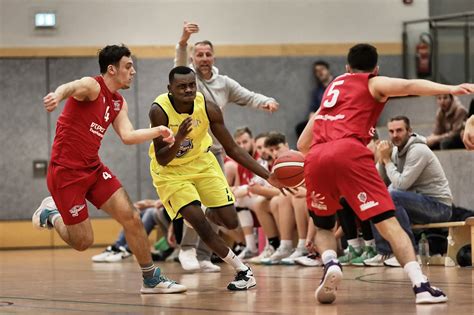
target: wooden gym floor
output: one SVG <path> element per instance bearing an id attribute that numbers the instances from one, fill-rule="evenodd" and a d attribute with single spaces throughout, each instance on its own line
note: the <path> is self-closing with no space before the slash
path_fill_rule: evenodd
<path id="1" fill-rule="evenodd" d="M 339 290 L 336 302 L 332 305 L 319 305 L 314 298 L 314 292 L 322 274 L 322 268 L 308 268 L 293 266 L 254 266 L 258 287 L 247 292 L 231 292 L 226 290 L 226 285 L 233 277 L 233 271 L 227 266 L 221 263 L 222 273 L 210 273 L 185 274 L 178 263 L 166 263 L 160 264 L 166 275 L 188 286 L 188 292 L 184 294 L 140 296 L 140 274 L 134 259 L 114 264 L 93 264 L 89 258 L 103 249 L 96 248 L 80 253 L 69 249 L 0 251 L 0 314 L 18 313 L 53 314 L 248 314 L 313 314 L 317 315 L 366 314 L 416 314 L 420 315 L 473 314 L 474 284 L 474 273 L 472 269 L 460 268 L 430 267 L 426 269 L 432 283 L 444 289 L 451 301 L 444 305 L 415 305 L 410 285 L 401 268 L 367 268 L 347 267 L 344 271 L 344 281 Z"/>

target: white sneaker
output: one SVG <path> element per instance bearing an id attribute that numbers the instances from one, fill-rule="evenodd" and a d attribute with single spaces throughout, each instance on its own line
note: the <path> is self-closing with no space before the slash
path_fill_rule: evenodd
<path id="1" fill-rule="evenodd" d="M 420 286 L 414 286 L 413 288 L 416 298 L 416 304 L 428 304 L 443 303 L 447 302 L 448 298 L 443 292 L 443 291 L 435 287 L 432 287 L 429 282 L 425 282 L 420 284 Z"/>
<path id="2" fill-rule="evenodd" d="M 113 263 L 114 262 L 120 262 L 127 258 L 132 257 L 132 253 L 128 251 L 125 247 L 121 246 L 117 249 L 119 249 L 119 251 L 111 254 L 112 255 L 108 255 L 105 259 L 105 262 Z"/>
<path id="3" fill-rule="evenodd" d="M 50 223 L 48 219 L 50 215 L 59 214 L 59 213 L 52 197 L 48 196 L 42 200 L 40 205 L 34 213 L 32 217 L 32 223 L 35 228 L 40 229 L 48 229 L 50 230 L 54 228 L 52 224 Z"/>
<path id="4" fill-rule="evenodd" d="M 378 267 L 383 267 L 384 265 L 384 261 L 392 257 L 392 255 L 386 255 L 378 254 L 372 258 L 364 260 L 364 262 L 363 262 L 365 266 Z"/>
<path id="5" fill-rule="evenodd" d="M 323 263 L 320 257 L 319 257 L 315 254 L 308 254 L 310 255 L 303 256 L 295 259 L 294 261 L 296 264 L 308 267 L 318 267 L 323 266 Z"/>
<path id="6" fill-rule="evenodd" d="M 336 298 L 337 288 L 342 279 L 342 268 L 339 262 L 333 260 L 326 264 L 325 267 L 324 274 L 320 284 L 315 293 L 315 297 L 320 303 L 325 304 L 329 304 L 333 302 Z"/>
<path id="7" fill-rule="evenodd" d="M 385 260 L 383 263 L 385 266 L 392 267 L 401 267 L 401 264 L 400 264 L 395 256 L 394 256 L 390 258 Z"/>
<path id="8" fill-rule="evenodd" d="M 250 249 L 246 247 L 241 252 L 237 257 L 242 260 L 247 260 L 251 258 L 256 257 L 258 254 L 258 250 L 254 252 L 250 250 Z"/>
<path id="9" fill-rule="evenodd" d="M 116 254 L 120 252 L 118 248 L 114 245 L 110 245 L 112 246 L 109 246 L 101 253 L 93 256 L 92 259 L 93 262 L 106 262 L 106 258 L 112 255 Z"/>
<path id="10" fill-rule="evenodd" d="M 201 272 L 208 273 L 215 272 L 219 272 L 221 271 L 221 267 L 215 264 L 208 260 L 203 260 L 198 262 L 201 270 Z"/>
<path id="11" fill-rule="evenodd" d="M 267 245 L 261 253 L 257 256 L 248 260 L 249 263 L 257 264 L 261 264 L 261 260 L 267 258 L 271 256 L 275 251 L 274 247 L 271 245 Z"/>
<path id="12" fill-rule="evenodd" d="M 179 284 L 176 282 L 171 280 L 160 274 L 160 269 L 156 268 L 153 278 L 149 279 L 144 279 L 142 287 L 140 291 L 143 294 L 158 294 L 177 293 L 184 292 L 187 290 L 186 286 Z"/>
<path id="13" fill-rule="evenodd" d="M 197 259 L 196 252 L 195 248 L 192 248 L 188 250 L 183 250 L 181 249 L 178 255 L 178 258 L 180 262 L 183 269 L 187 271 L 196 271 L 200 269 L 200 265 Z"/>
<path id="14" fill-rule="evenodd" d="M 230 282 L 228 286 L 227 287 L 228 290 L 234 291 L 238 291 L 247 290 L 256 286 L 256 281 L 251 269 L 249 268 L 246 270 L 237 272 L 234 281 Z"/>
<path id="15" fill-rule="evenodd" d="M 288 257 L 292 254 L 292 248 L 288 248 L 280 246 L 270 257 L 262 259 L 261 263 L 265 265 L 270 265 L 279 264 L 282 259 Z"/>
<path id="16" fill-rule="evenodd" d="M 308 253 L 306 249 L 307 248 L 296 248 L 291 255 L 281 260 L 281 264 L 288 265 L 294 265 L 295 263 L 295 259 L 302 257 L 305 257 Z"/>

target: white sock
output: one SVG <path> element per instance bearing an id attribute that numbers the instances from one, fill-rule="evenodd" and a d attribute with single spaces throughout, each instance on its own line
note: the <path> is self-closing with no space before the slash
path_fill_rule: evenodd
<path id="1" fill-rule="evenodd" d="M 322 260 L 325 265 L 331 261 L 332 260 L 337 261 L 337 253 L 333 250 L 327 250 L 323 252 L 321 256 L 322 258 Z"/>
<path id="2" fill-rule="evenodd" d="M 256 246 L 256 242 L 255 235 L 252 233 L 253 234 L 245 235 L 245 238 L 246 246 L 250 251 L 255 252 L 258 250 Z"/>
<path id="3" fill-rule="evenodd" d="M 423 282 L 426 282 L 427 280 L 426 276 L 423 275 L 420 265 L 415 261 L 412 261 L 405 264 L 404 269 L 411 281 L 414 287 L 415 285 L 418 286 Z"/>
<path id="4" fill-rule="evenodd" d="M 55 226 L 55 221 L 56 223 L 57 219 L 61 218 L 61 215 L 58 213 L 57 213 L 53 215 L 48 218 L 52 225 Z"/>
<path id="5" fill-rule="evenodd" d="M 229 251 L 226 257 L 222 258 L 225 262 L 232 266 L 232 267 L 238 271 L 243 271 L 249 269 L 249 267 L 248 267 L 242 263 L 242 261 L 237 257 L 233 251 L 229 248 Z"/>
<path id="6" fill-rule="evenodd" d="M 375 241 L 376 240 L 372 239 L 367 241 L 365 239 L 364 242 L 365 246 L 375 247 Z"/>
<path id="7" fill-rule="evenodd" d="M 293 241 L 291 240 L 281 240 L 280 243 L 280 248 L 285 248 L 289 249 L 293 248 Z"/>
<path id="8" fill-rule="evenodd" d="M 297 248 L 305 248 L 306 239 L 299 239 L 297 244 Z"/>
<path id="9" fill-rule="evenodd" d="M 356 239 L 351 239 L 347 240 L 348 245 L 352 246 L 354 249 L 358 249 L 362 246 L 361 245 L 358 238 L 354 238 Z"/>

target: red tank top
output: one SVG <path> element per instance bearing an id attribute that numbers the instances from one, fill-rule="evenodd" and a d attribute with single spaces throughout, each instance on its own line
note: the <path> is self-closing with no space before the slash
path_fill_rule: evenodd
<path id="1" fill-rule="evenodd" d="M 374 75 L 369 73 L 346 73 L 333 80 L 326 90 L 324 94 L 319 112 L 312 118 L 315 119 L 313 130 L 313 145 L 351 137 L 358 139 L 365 145 L 369 143 L 373 136 L 375 131 L 375 126 L 385 104 L 376 101 L 371 94 L 368 88 L 368 81 Z"/>
<path id="2" fill-rule="evenodd" d="M 237 170 L 239 178 L 240 184 L 241 185 L 246 185 L 250 184 L 251 179 L 256 175 L 253 172 L 239 164 L 238 165 L 238 170 Z M 257 152 L 255 152 L 253 156 L 254 160 L 258 160 L 259 156 Z"/>
<path id="3" fill-rule="evenodd" d="M 116 118 L 123 106 L 123 97 L 117 92 L 113 93 L 109 91 L 102 76 L 98 76 L 94 78 L 100 85 L 100 93 L 96 100 L 92 101 L 78 101 L 72 97 L 69 97 L 62 112 L 57 121 L 55 138 L 52 148 L 51 162 L 66 167 L 76 169 L 92 168 L 100 164 L 100 159 L 98 154 L 102 140 L 108 127 Z"/>

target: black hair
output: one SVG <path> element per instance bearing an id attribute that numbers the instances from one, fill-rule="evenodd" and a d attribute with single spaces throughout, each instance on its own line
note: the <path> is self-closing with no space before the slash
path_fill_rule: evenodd
<path id="1" fill-rule="evenodd" d="M 101 49 L 98 54 L 99 56 L 99 62 L 100 70 L 101 74 L 105 74 L 109 65 L 119 66 L 118 65 L 123 56 L 130 57 L 131 53 L 130 49 L 123 44 L 119 45 L 109 45 Z"/>
<path id="2" fill-rule="evenodd" d="M 355 70 L 358 70 L 366 72 L 374 70 L 377 65 L 378 59 L 378 55 L 377 51 L 375 47 L 369 44 L 358 44 L 350 48 L 349 52 L 347 56 L 347 61 L 351 68 Z"/>
<path id="3" fill-rule="evenodd" d="M 191 73 L 195 73 L 191 68 L 184 66 L 177 66 L 170 71 L 169 76 L 169 83 L 171 84 L 174 80 L 175 73 L 176 74 L 180 74 L 185 75 Z"/>
<path id="4" fill-rule="evenodd" d="M 409 118 L 405 116 L 400 115 L 398 116 L 397 116 L 390 118 L 389 122 L 398 121 L 404 121 L 405 124 L 407 129 L 411 129 L 410 122 Z"/>
<path id="5" fill-rule="evenodd" d="M 255 140 L 256 141 L 261 138 L 267 138 L 269 133 L 268 132 L 264 132 L 259 134 L 254 138 Z"/>
<path id="6" fill-rule="evenodd" d="M 285 135 L 279 132 L 277 132 L 273 131 L 268 133 L 267 137 L 264 142 L 264 146 L 267 147 L 272 146 L 276 146 L 280 144 L 285 144 L 287 143 Z"/>
<path id="7" fill-rule="evenodd" d="M 317 66 L 322 66 L 326 68 L 328 71 L 330 68 L 330 67 L 329 63 L 323 60 L 318 60 L 313 63 L 313 68 L 315 68 Z"/>

